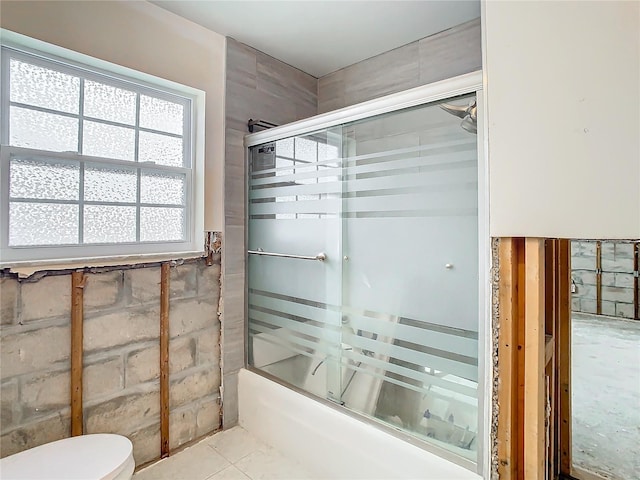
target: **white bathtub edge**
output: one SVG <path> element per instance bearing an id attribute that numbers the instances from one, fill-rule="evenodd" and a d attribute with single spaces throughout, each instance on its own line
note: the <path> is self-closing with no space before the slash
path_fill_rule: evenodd
<path id="1" fill-rule="evenodd" d="M 460 466 L 406 442 L 368 424 L 311 399 L 248 370 L 242 369 L 239 374 L 239 424 L 258 439 L 330 478 L 335 479 L 413 479 L 418 478 L 426 480 L 479 479 L 483 477 Z"/>

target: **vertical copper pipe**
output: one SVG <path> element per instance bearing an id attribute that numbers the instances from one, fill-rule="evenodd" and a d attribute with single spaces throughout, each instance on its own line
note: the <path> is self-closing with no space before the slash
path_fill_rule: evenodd
<path id="1" fill-rule="evenodd" d="M 169 281 L 170 267 L 168 263 L 162 263 L 161 268 L 160 321 L 160 413 L 161 435 L 161 458 L 169 457 L 170 452 L 169 445 Z"/>
<path id="2" fill-rule="evenodd" d="M 634 294 L 634 319 L 640 320 L 640 315 L 639 282 L 639 276 L 638 278 L 640 267 L 639 268 L 640 258 L 640 243 L 636 242 L 634 245 L 633 259 L 634 279 L 633 284 Z"/>
<path id="3" fill-rule="evenodd" d="M 71 279 L 72 283 L 71 288 L 71 389 L 71 436 L 83 435 L 83 294 L 85 283 L 85 277 L 82 271 L 72 272 Z"/>
<path id="4" fill-rule="evenodd" d="M 602 313 L 602 272 L 601 249 L 601 241 L 597 241 L 596 244 L 596 313 L 600 316 Z"/>

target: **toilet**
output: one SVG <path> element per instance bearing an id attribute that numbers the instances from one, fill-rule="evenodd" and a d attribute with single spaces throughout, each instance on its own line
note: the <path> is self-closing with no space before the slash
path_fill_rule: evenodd
<path id="1" fill-rule="evenodd" d="M 131 441 L 124 436 L 112 434 L 90 434 L 63 439 L 46 444 L 0 459 L 0 480 L 127 480 L 131 479 L 135 466 Z"/>

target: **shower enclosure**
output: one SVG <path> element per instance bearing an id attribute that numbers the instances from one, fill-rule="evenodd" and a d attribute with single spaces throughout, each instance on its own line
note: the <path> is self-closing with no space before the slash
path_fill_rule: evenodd
<path id="1" fill-rule="evenodd" d="M 481 450 L 483 370 L 478 363 L 485 306 L 483 283 L 487 245 L 484 239 L 484 166 L 479 160 L 474 107 L 479 98 L 479 77 L 477 73 L 390 97 L 383 106 L 376 101 L 246 137 L 249 149 L 248 202 L 248 366 L 296 389 L 336 404 L 350 412 L 365 417 L 464 464 L 477 464 Z"/>

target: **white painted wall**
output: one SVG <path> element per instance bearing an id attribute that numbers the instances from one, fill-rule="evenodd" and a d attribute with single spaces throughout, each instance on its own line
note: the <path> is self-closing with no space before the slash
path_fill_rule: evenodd
<path id="1" fill-rule="evenodd" d="M 388 479 L 418 479 L 429 480 L 482 479 L 479 475 L 436 455 L 393 436 L 373 426 L 356 419 L 247 370 L 243 369 L 239 372 L 239 424 L 257 438 L 310 468 L 324 478 L 351 480 Z"/>
<path id="2" fill-rule="evenodd" d="M 222 231 L 224 222 L 223 198 L 224 186 L 224 95 L 225 73 L 225 37 L 147 2 L 131 1 L 2 1 L 0 6 L 0 24 L 3 28 L 100 59 L 201 90 L 206 93 L 205 125 L 205 229 Z"/>
<path id="3" fill-rule="evenodd" d="M 511 236 L 590 238 L 640 238 L 640 2 L 509 2 L 487 1 L 483 5 L 483 26 L 489 143 L 491 236 Z"/>

